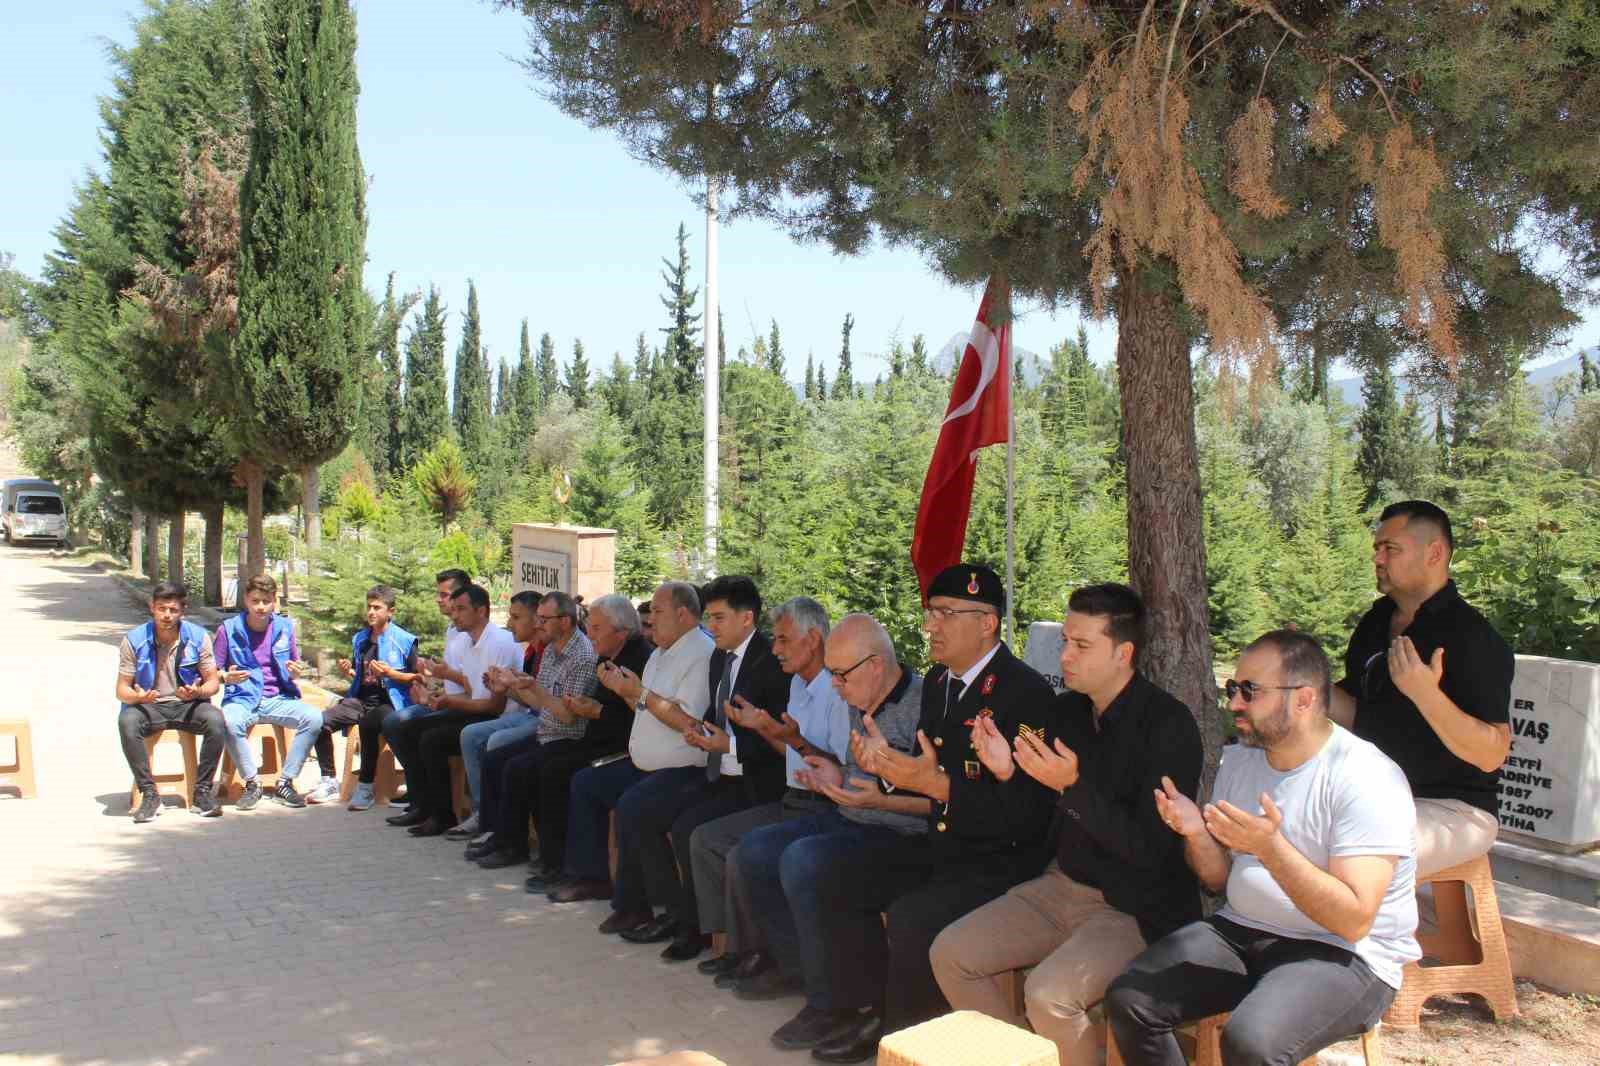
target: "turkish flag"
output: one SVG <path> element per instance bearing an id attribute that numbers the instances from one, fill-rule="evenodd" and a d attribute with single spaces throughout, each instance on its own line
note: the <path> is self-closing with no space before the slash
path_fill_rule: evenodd
<path id="1" fill-rule="evenodd" d="M 924 484 L 911 547 L 911 556 L 923 591 L 940 571 L 961 560 L 980 448 L 1007 442 L 1009 435 L 1011 328 L 1006 284 L 991 277 L 966 346 Z"/>

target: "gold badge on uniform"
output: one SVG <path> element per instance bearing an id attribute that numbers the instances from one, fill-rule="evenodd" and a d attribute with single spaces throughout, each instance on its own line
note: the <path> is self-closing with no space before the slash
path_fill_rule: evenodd
<path id="1" fill-rule="evenodd" d="M 1026 724 L 1019 725 L 1019 736 L 1023 738 L 1034 742 L 1041 747 L 1046 747 L 1046 739 L 1043 731 Z"/>

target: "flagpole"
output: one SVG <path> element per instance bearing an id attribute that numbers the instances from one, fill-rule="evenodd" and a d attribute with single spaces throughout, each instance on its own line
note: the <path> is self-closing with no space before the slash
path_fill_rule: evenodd
<path id="1" fill-rule="evenodd" d="M 1015 648 L 1015 540 L 1014 517 L 1015 455 L 1015 396 L 1011 396 L 1007 406 L 1006 477 L 1006 572 L 1007 594 L 1006 638 L 1009 645 Z M 1006 334 L 1008 341 L 1012 339 L 1009 293 L 1006 289 Z M 1004 371 L 1013 377 L 1007 388 L 1015 381 L 1014 368 L 1007 364 Z M 1006 352 L 1011 359 L 1015 358 L 1015 346 L 1008 343 Z"/>

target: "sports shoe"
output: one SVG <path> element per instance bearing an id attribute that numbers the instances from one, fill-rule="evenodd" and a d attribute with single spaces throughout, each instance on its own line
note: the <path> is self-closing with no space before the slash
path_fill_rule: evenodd
<path id="1" fill-rule="evenodd" d="M 320 804 L 336 801 L 340 792 L 338 782 L 334 777 L 323 777 L 315 788 L 304 796 L 307 803 Z"/>
<path id="2" fill-rule="evenodd" d="M 258 780 L 253 778 L 246 782 L 243 790 L 236 804 L 236 809 L 242 811 L 248 811 L 252 809 L 259 803 L 263 796 L 263 791 Z"/>
<path id="3" fill-rule="evenodd" d="M 359 783 L 348 806 L 349 811 L 363 811 L 371 809 L 375 804 L 375 788 L 373 784 Z"/>
<path id="4" fill-rule="evenodd" d="M 283 805 L 293 808 L 302 808 L 306 806 L 306 801 L 296 789 L 290 779 L 284 778 L 279 783 L 273 793 L 274 800 Z"/>
<path id="5" fill-rule="evenodd" d="M 133 822 L 138 823 L 144 823 L 154 820 L 161 812 L 161 800 L 159 795 L 154 789 L 140 793 L 142 797 L 140 804 L 133 814 Z"/>
<path id="6" fill-rule="evenodd" d="M 222 805 L 213 794 L 209 787 L 202 785 L 194 790 L 192 810 L 198 816 L 214 818 L 223 815 Z"/>
<path id="7" fill-rule="evenodd" d="M 480 820 L 478 815 L 475 811 L 469 818 L 453 827 L 445 835 L 450 839 L 460 839 L 469 840 L 479 835 L 480 831 Z"/>

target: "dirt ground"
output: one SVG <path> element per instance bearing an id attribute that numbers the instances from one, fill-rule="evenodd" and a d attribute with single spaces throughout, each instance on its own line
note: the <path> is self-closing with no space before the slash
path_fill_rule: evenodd
<path id="1" fill-rule="evenodd" d="M 1424 1008 L 1421 1027 L 1412 1031 L 1385 1027 L 1381 1031 L 1383 1063 L 1416 1066 L 1593 1066 L 1600 1063 L 1600 997 L 1562 994 L 1520 979 L 1515 984 L 1520 1017 L 1503 1024 L 1496 1023 L 1486 1006 L 1473 997 L 1437 997 Z M 1352 1041 L 1324 1051 L 1321 1061 L 1326 1066 L 1342 1066 L 1362 1062 L 1359 1042 Z"/>

